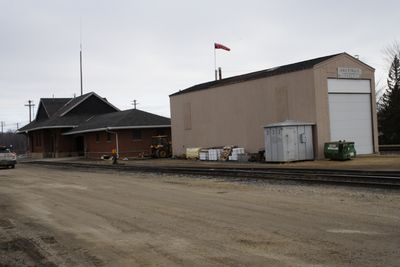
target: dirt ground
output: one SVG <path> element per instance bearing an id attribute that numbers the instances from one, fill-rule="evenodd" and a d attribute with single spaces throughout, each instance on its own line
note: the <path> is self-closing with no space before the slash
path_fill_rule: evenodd
<path id="1" fill-rule="evenodd" d="M 231 182 L 226 180 L 181 176 L 103 171 L 96 172 L 44 167 L 20 164 L 14 169 L 0 169 L 0 266 L 400 266 L 400 192 L 380 189 L 350 188 L 329 186 L 303 185 L 279 182 Z"/>

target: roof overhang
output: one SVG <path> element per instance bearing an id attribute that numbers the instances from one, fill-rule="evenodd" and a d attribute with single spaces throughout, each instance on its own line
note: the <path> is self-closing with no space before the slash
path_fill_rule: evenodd
<path id="1" fill-rule="evenodd" d="M 113 130 L 135 129 L 139 129 L 158 128 L 169 128 L 172 126 L 170 125 L 145 125 L 141 126 L 122 126 L 106 127 L 91 129 L 84 130 L 78 131 L 72 131 L 65 133 L 61 134 L 64 135 L 69 135 L 86 133 L 102 131 Z"/>
<path id="2" fill-rule="evenodd" d="M 314 69 L 316 69 L 328 64 L 336 60 L 337 60 L 338 57 L 346 57 L 355 62 L 364 66 L 372 71 L 375 71 L 375 68 L 365 63 L 359 59 L 345 52 L 343 52 L 331 58 L 319 63 L 314 66 Z"/>
<path id="3" fill-rule="evenodd" d="M 47 129 L 51 129 L 68 128 L 75 128 L 78 126 L 74 125 L 66 125 L 62 126 L 46 126 L 33 128 L 25 130 L 17 130 L 16 133 L 27 133 L 31 131 Z"/>

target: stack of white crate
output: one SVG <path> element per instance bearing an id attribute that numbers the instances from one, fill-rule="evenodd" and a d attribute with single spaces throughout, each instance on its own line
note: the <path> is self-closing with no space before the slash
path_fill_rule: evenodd
<path id="1" fill-rule="evenodd" d="M 209 149 L 208 152 L 208 160 L 212 161 L 216 161 L 220 159 L 222 151 L 224 150 L 221 149 Z"/>
<path id="2" fill-rule="evenodd" d="M 233 147 L 231 156 L 229 156 L 229 160 L 236 161 L 238 160 L 238 155 L 243 154 L 245 154 L 245 149 L 243 148 L 234 148 Z"/>
<path id="3" fill-rule="evenodd" d="M 205 160 L 209 160 L 209 150 L 204 149 L 202 150 L 201 150 L 199 155 L 199 159 L 205 161 Z"/>

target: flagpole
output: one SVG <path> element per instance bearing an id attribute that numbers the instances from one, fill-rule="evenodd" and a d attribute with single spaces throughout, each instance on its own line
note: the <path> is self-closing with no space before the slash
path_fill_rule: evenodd
<path id="1" fill-rule="evenodd" d="M 215 79 L 217 82 L 218 78 L 218 71 L 219 69 L 219 77 L 220 81 L 222 79 L 222 75 L 221 68 L 219 67 L 217 71 L 216 56 L 216 49 L 222 49 L 228 51 L 230 51 L 230 48 L 226 46 L 219 43 L 214 43 L 214 61 L 215 75 Z"/>
<path id="2" fill-rule="evenodd" d="M 214 45 L 214 68 L 215 76 L 215 80 L 217 80 L 217 72 L 216 57 L 216 53 L 215 42 Z"/>

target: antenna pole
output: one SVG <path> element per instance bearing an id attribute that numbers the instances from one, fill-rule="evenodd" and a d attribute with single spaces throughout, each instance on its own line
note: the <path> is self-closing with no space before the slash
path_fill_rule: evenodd
<path id="1" fill-rule="evenodd" d="M 80 85 L 81 95 L 83 95 L 83 80 L 82 63 L 82 19 L 80 22 Z"/>
<path id="2" fill-rule="evenodd" d="M 83 85 L 82 70 L 82 50 L 80 50 L 80 85 L 81 95 L 83 95 Z"/>

